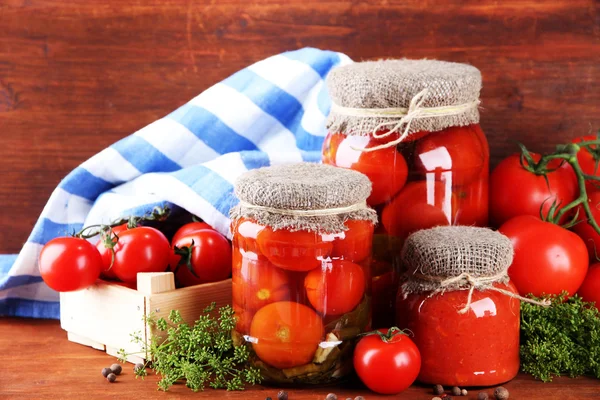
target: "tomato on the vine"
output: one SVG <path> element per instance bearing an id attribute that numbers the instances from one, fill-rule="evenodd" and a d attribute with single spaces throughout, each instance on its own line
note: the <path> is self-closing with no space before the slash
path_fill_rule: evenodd
<path id="1" fill-rule="evenodd" d="M 60 292 L 64 292 L 80 290 L 90 286 L 98 279 L 102 270 L 102 258 L 95 246 L 84 239 L 73 237 L 63 237 L 50 240 L 41 250 L 38 262 L 41 277 L 48 286 L 53 289 Z"/>
<path id="2" fill-rule="evenodd" d="M 269 304 L 258 310 L 252 319 L 249 336 L 260 339 L 252 343 L 252 347 L 259 358 L 266 363 L 276 368 L 289 368 L 310 363 L 324 334 L 324 327 L 320 316 L 313 309 L 295 302 L 283 301 Z"/>
<path id="3" fill-rule="evenodd" d="M 541 208 L 543 214 L 547 214 L 553 202 L 563 206 L 575 200 L 578 194 L 578 186 L 575 174 L 571 166 L 561 160 L 552 160 L 548 165 L 549 171 L 545 177 L 526 170 L 521 164 L 521 154 L 515 154 L 506 158 L 499 163 L 490 176 L 490 221 L 495 226 L 499 226 L 510 219 L 522 215 L 531 215 L 539 218 Z M 535 163 L 540 160 L 540 154 L 530 153 Z M 569 216 L 567 212 L 559 223 L 565 223 Z"/>
<path id="4" fill-rule="evenodd" d="M 137 280 L 137 274 L 141 272 L 162 272 L 166 270 L 169 265 L 170 260 L 171 250 L 169 242 L 161 232 L 154 228 L 141 226 L 123 231 L 118 235 L 118 241 L 114 247 L 115 254 L 112 269 L 115 275 L 124 282 L 135 283 Z"/>
<path id="5" fill-rule="evenodd" d="M 566 290 L 570 296 L 580 288 L 588 270 L 588 252 L 582 239 L 574 233 L 559 226 L 529 215 L 524 215 L 510 219 L 500 227 L 499 231 L 510 239 L 514 248 L 514 258 L 512 264 L 508 270 L 508 275 L 521 295 L 531 294 L 538 296 L 545 294 L 559 294 Z"/>
<path id="6" fill-rule="evenodd" d="M 416 379 L 421 369 L 421 358 L 419 350 L 413 341 L 405 334 L 395 328 L 378 330 L 381 335 L 374 332 L 360 339 L 355 348 L 353 361 L 356 372 L 363 383 L 371 390 L 380 394 L 396 394 L 406 390 Z"/>
<path id="7" fill-rule="evenodd" d="M 186 224 L 180 227 L 173 236 L 171 240 L 172 243 L 179 241 L 183 237 L 189 234 L 199 230 L 206 229 L 214 229 L 210 225 L 204 222 L 195 221 Z"/>
<path id="8" fill-rule="evenodd" d="M 189 286 L 203 283 L 216 282 L 226 279 L 230 276 L 232 269 L 232 253 L 231 246 L 228 240 L 218 232 L 212 229 L 202 229 L 187 234 L 172 243 L 174 248 L 176 247 L 180 249 L 188 248 L 191 266 L 194 272 L 193 275 L 186 265 L 179 265 L 177 268 L 176 279 L 181 286 Z"/>
<path id="9" fill-rule="evenodd" d="M 596 260 L 600 258 L 600 236 L 589 222 L 584 209 L 581 205 L 578 208 L 578 222 L 573 226 L 572 230 L 583 239 L 587 247 L 589 255 L 591 261 Z M 592 215 L 595 221 L 600 225 L 600 191 L 594 191 L 588 194 L 588 204 Z"/>
<path id="10" fill-rule="evenodd" d="M 325 160 L 337 166 L 354 170 L 362 173 L 368 177 L 372 184 L 372 191 L 367 200 L 368 205 L 375 205 L 382 204 L 390 200 L 406 183 L 408 176 L 408 167 L 406 161 L 400 152 L 393 146 L 372 151 L 365 151 L 360 149 L 369 149 L 393 140 L 394 137 L 378 139 L 367 136 L 348 136 L 341 140 L 337 138 L 329 143 L 328 155 Z M 334 160 L 329 159 L 333 156 Z"/>
<path id="11" fill-rule="evenodd" d="M 101 274 L 101 278 L 112 280 L 117 279 L 117 277 L 113 270 L 111 265 L 112 261 L 112 257 L 113 253 L 112 250 L 106 247 L 104 242 L 104 238 L 102 236 L 98 242 L 97 241 L 96 247 L 102 257 L 103 264 L 103 268 Z M 128 225 L 129 224 L 125 223 L 112 228 L 111 227 L 111 231 L 106 234 L 110 234 L 110 240 L 116 240 L 120 233 L 128 229 Z"/>
<path id="12" fill-rule="evenodd" d="M 586 174 L 600 177 L 600 158 L 598 153 L 600 153 L 600 145 L 590 145 L 592 152 L 591 152 L 586 148 L 582 148 L 577 154 L 577 159 L 582 170 Z M 598 137 L 595 135 L 586 135 L 588 136 L 579 137 L 572 140 L 573 143 L 579 143 L 589 141 L 597 141 Z M 598 182 L 594 183 L 589 181 L 585 184 L 590 191 L 598 188 Z M 599 152 L 595 154 L 594 152 Z"/>
<path id="13" fill-rule="evenodd" d="M 465 185 L 471 183 L 481 175 L 481 171 L 486 167 L 486 154 L 487 142 L 483 143 L 476 130 L 481 128 L 476 125 L 462 127 L 450 127 L 438 132 L 431 133 L 417 143 L 415 153 L 415 166 L 417 171 L 423 174 L 432 175 L 438 180 L 448 181 L 453 185 Z"/>
<path id="14" fill-rule="evenodd" d="M 600 263 L 595 263 L 590 265 L 590 266 L 584 280 L 577 293 L 584 301 L 591 302 L 595 302 L 596 307 L 600 310 Z"/>
<path id="15" fill-rule="evenodd" d="M 319 312 L 323 314 L 334 315 L 341 315 L 351 311 L 359 304 L 363 296 L 365 289 L 365 275 L 360 265 L 348 261 L 340 260 L 334 260 L 324 264 L 323 268 L 315 268 L 306 275 L 305 282 L 306 293 L 309 300 L 313 307 Z"/>

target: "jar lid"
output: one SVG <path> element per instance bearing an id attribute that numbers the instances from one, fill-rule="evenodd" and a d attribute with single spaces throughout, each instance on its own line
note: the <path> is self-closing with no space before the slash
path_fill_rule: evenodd
<path id="1" fill-rule="evenodd" d="M 332 69 L 327 78 L 329 94 L 333 104 L 326 124 L 330 131 L 352 135 L 367 135 L 382 130 L 391 130 L 399 124 L 397 131 L 406 129 L 407 134 L 420 131 L 434 132 L 453 126 L 464 126 L 479 122 L 478 104 L 482 81 L 481 74 L 477 68 L 467 64 L 432 60 L 414 60 L 402 59 L 359 62 Z"/>
<path id="2" fill-rule="evenodd" d="M 251 170 L 239 177 L 235 185 L 235 194 L 241 202 L 230 211 L 231 219 L 250 218 L 255 220 L 260 224 L 270 226 L 274 229 L 307 230 L 332 233 L 340 232 L 348 229 L 343 223 L 348 219 L 368 220 L 376 224 L 376 212 L 366 205 L 366 200 L 371 191 L 371 183 L 366 176 L 356 171 L 322 164 L 308 163 L 298 163 L 267 167 Z"/>
<path id="3" fill-rule="evenodd" d="M 408 237 L 402 249 L 402 261 L 407 271 L 407 282 L 402 289 L 410 293 L 428 291 L 444 291 L 460 289 L 464 287 L 475 286 L 487 287 L 496 282 L 504 282 L 508 281 L 507 271 L 512 262 L 514 251 L 510 239 L 500 233 L 487 228 L 482 228 L 466 226 L 445 226 L 417 231 Z"/>

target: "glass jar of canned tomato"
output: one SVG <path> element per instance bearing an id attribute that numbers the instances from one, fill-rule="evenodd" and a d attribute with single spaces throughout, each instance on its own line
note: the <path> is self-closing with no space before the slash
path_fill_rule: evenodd
<path id="1" fill-rule="evenodd" d="M 251 362 L 258 367 L 267 381 L 279 384 L 318 384 L 329 383 L 342 378 L 352 371 L 352 351 L 355 337 L 370 328 L 371 317 L 370 294 L 370 268 L 372 239 L 376 214 L 364 204 L 371 185 L 367 177 L 355 172 L 318 164 L 294 164 L 251 171 L 240 178 L 236 185 L 236 193 L 241 201 L 232 213 L 233 257 L 232 280 L 233 306 L 238 320 L 234 334 L 242 338 L 252 349 Z"/>
<path id="2" fill-rule="evenodd" d="M 372 267 L 373 307 L 373 327 L 386 327 L 393 323 L 395 297 L 398 284 L 398 274 L 402 269 L 399 256 L 404 240 L 413 232 L 434 226 L 453 225 L 486 226 L 488 221 L 489 146 L 479 123 L 478 104 L 481 76 L 476 68 L 462 64 L 425 60 L 392 60 L 374 62 L 356 63 L 335 69 L 329 74 L 328 85 L 333 104 L 328 123 L 329 133 L 324 141 L 322 159 L 324 163 L 358 171 L 370 178 L 373 188 L 366 202 L 378 212 L 379 222 L 375 230 Z"/>

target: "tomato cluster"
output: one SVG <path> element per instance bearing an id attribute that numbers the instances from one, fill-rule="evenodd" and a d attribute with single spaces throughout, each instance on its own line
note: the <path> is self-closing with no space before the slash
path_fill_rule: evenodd
<path id="1" fill-rule="evenodd" d="M 377 228 L 374 249 L 374 269 L 372 285 L 383 290 L 373 290 L 373 326 L 378 327 L 388 327 L 392 324 L 394 312 L 395 294 L 397 284 L 392 272 L 401 268 L 398 257 L 403 241 L 412 233 L 418 230 L 443 225 L 465 225 L 486 226 L 488 222 L 488 184 L 489 150 L 486 138 L 478 124 L 463 127 L 451 127 L 435 133 L 421 132 L 413 133 L 399 145 L 368 151 L 376 146 L 384 145 L 398 138 L 399 133 L 387 134 L 379 131 L 378 135 L 361 136 L 330 133 L 325 140 L 323 148 L 323 163 L 351 169 L 364 173 L 372 181 L 372 192 L 366 203 L 377 210 L 380 222 Z"/>
<path id="2" fill-rule="evenodd" d="M 242 218 L 233 223 L 233 262 L 232 277 L 233 305 L 237 320 L 236 330 L 243 335 L 248 335 L 258 358 L 270 366 L 282 369 L 300 366 L 311 362 L 319 345 L 333 329 L 352 327 L 362 331 L 367 327 L 370 315 L 368 306 L 353 323 L 342 317 L 356 311 L 359 305 L 367 300 L 370 293 L 369 270 L 373 225 L 369 221 L 351 220 L 346 222 L 348 230 L 337 234 L 319 234 L 308 231 L 275 230 L 249 219 Z"/>
<path id="3" fill-rule="evenodd" d="M 175 234 L 171 243 L 161 231 L 152 227 L 140 226 L 129 228 L 126 223 L 104 230 L 96 246 L 81 237 L 70 237 L 56 238 L 48 242 L 40 252 L 39 265 L 41 276 L 49 287 L 62 292 L 79 290 L 90 286 L 99 278 L 118 281 L 129 287 L 135 288 L 138 272 L 163 272 L 169 269 L 175 272 L 176 284 L 181 287 L 227 279 L 231 273 L 231 246 L 226 238 L 203 222 L 192 222 L 181 227 Z"/>

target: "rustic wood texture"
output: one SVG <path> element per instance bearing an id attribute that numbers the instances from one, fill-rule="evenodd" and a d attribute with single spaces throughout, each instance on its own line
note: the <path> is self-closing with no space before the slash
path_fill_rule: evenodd
<path id="1" fill-rule="evenodd" d="M 245 392 L 229 392 L 208 390 L 202 393 L 193 393 L 182 385 L 174 386 L 169 396 L 156 390 L 157 376 L 152 374 L 143 381 L 135 378 L 130 364 L 125 365 L 123 372 L 115 384 L 109 384 L 101 375 L 101 369 L 115 362 L 115 358 L 96 350 L 67 341 L 65 332 L 61 330 L 57 321 L 14 319 L 0 319 L 0 352 L 3 364 L 0 380 L 0 399 L 79 399 L 90 398 L 118 399 L 225 398 L 231 399 L 264 400 L 268 395 L 276 400 L 277 388 L 252 387 Z M 536 381 L 525 375 L 521 375 L 516 379 L 504 385 L 510 392 L 510 399 L 543 399 L 580 400 L 596 398 L 600 392 L 600 381 L 588 378 L 561 378 L 546 384 Z M 359 395 L 364 396 L 367 400 L 390 399 L 430 400 L 433 396 L 430 387 L 414 386 L 397 396 L 378 396 L 363 388 L 355 382 L 350 382 L 345 385 L 311 389 L 289 389 L 289 400 L 322 400 L 329 392 L 335 392 L 341 400 Z M 479 390 L 471 390 L 470 394 L 460 399 L 476 399 Z M 487 389 L 488 394 L 492 394 L 492 389 Z"/>
<path id="2" fill-rule="evenodd" d="M 519 139 L 537 150 L 550 150 L 555 143 L 600 128 L 600 84 L 600 3 L 596 0 L 425 1 L 231 0 L 211 1 L 189 0 L 106 0 L 2 0 L 0 6 L 0 253 L 18 252 L 53 188 L 66 173 L 99 150 L 175 109 L 206 88 L 248 64 L 279 52 L 307 46 L 343 51 L 356 60 L 384 57 L 432 58 L 468 62 L 480 67 L 484 77 L 482 125 L 492 143 L 492 164 L 515 149 L 514 141 Z"/>

